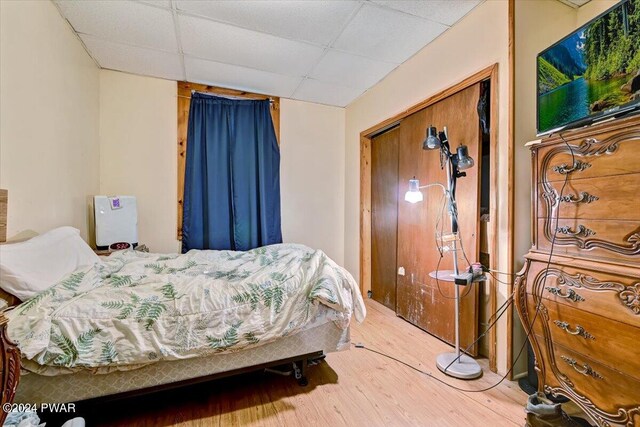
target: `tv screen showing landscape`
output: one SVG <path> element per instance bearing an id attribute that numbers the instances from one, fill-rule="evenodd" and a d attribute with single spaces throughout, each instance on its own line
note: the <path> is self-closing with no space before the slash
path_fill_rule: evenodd
<path id="1" fill-rule="evenodd" d="M 595 118 L 612 114 L 617 110 L 640 104 L 640 0 L 628 0 L 621 3 L 539 54 L 537 60 L 538 90 L 538 135 L 559 129 L 591 117 Z"/>

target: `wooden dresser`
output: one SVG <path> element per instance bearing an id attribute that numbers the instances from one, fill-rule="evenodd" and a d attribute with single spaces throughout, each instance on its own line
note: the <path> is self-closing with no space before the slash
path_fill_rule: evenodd
<path id="1" fill-rule="evenodd" d="M 577 404 L 600 426 L 640 426 L 640 117 L 632 117 L 565 133 L 547 138 L 532 147 L 533 173 L 532 185 L 533 223 L 533 247 L 526 256 L 526 264 L 516 280 L 516 308 L 527 332 L 532 328 L 530 338 L 534 350 L 540 390 L 548 394 L 566 396 Z"/>

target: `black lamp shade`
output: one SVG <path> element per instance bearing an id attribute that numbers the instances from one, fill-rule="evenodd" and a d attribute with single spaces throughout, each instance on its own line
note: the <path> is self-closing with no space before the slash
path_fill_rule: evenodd
<path id="1" fill-rule="evenodd" d="M 469 156 L 468 147 L 465 145 L 460 145 L 457 149 L 457 165 L 459 170 L 463 170 L 468 169 L 474 166 L 474 160 Z"/>
<path id="2" fill-rule="evenodd" d="M 428 150 L 439 149 L 441 145 L 441 142 L 437 135 L 437 129 L 430 125 L 427 129 L 427 133 L 425 141 L 423 143 L 423 149 Z"/>

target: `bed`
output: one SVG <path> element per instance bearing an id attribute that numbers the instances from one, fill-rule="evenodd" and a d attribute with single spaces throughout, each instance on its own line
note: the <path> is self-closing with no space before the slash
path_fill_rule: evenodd
<path id="1" fill-rule="evenodd" d="M 15 403 L 51 402 L 58 403 L 112 399 L 193 383 L 252 370 L 289 363 L 303 384 L 307 361 L 328 353 L 348 349 L 350 344 L 349 327 L 352 315 L 361 322 L 366 314 L 363 301 L 353 278 L 323 253 L 301 245 L 283 244 L 243 252 L 221 251 L 192 251 L 182 255 L 148 254 L 131 250 L 118 253 L 89 265 L 82 265 L 53 284 L 46 282 L 39 291 L 2 314 L 9 320 L 1 332 L 17 344 L 21 353 L 22 372 L 15 396 Z M 6 255 L 0 267 L 6 269 Z M 43 240 L 39 236 L 27 242 Z M 6 282 L 6 273 L 2 285 L 7 290 Z"/>

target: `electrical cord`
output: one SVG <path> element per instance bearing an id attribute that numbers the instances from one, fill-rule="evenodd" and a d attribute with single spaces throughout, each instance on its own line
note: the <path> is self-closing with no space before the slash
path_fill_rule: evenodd
<path id="1" fill-rule="evenodd" d="M 437 263 L 435 273 L 436 271 L 436 287 L 441 297 L 445 299 L 452 300 L 456 300 L 456 298 L 447 296 L 444 294 L 440 286 L 440 282 L 438 276 L 440 269 L 440 265 L 442 260 L 444 256 L 443 250 L 440 248 L 445 245 L 442 239 L 442 234 L 444 227 L 442 223 L 442 217 L 444 216 L 444 212 L 447 200 L 446 201 L 446 192 L 442 199 L 442 206 L 435 225 L 435 229 L 436 231 L 434 235 L 437 248 L 440 256 Z M 468 286 L 467 291 L 459 298 L 461 299 L 465 298 L 469 294 L 471 290 L 471 286 Z M 438 237 L 438 228 L 440 228 L 440 234 L 441 238 L 439 242 Z M 449 199 L 452 197 L 449 195 Z M 454 256 L 458 256 L 455 253 Z"/>
<path id="2" fill-rule="evenodd" d="M 506 282 L 497 278 L 492 272 L 488 271 L 486 272 L 497 282 L 506 285 L 511 285 L 511 283 L 510 282 Z"/>
<path id="3" fill-rule="evenodd" d="M 500 274 L 508 276 L 516 276 L 519 274 L 515 273 L 511 273 L 503 272 L 497 270 L 491 269 L 483 265 L 482 266 L 483 270 L 487 272 L 492 273 Z"/>
<path id="4" fill-rule="evenodd" d="M 490 319 L 497 315 L 493 321 L 492 320 L 483 333 L 478 336 L 474 341 L 465 348 L 462 352 L 466 353 L 487 334 L 490 330 L 507 311 L 513 302 L 513 293 L 503 304 L 490 318 Z M 459 359 L 456 357 L 445 367 L 444 372 L 454 363 Z"/>
<path id="5" fill-rule="evenodd" d="M 455 300 L 458 298 L 452 297 L 446 296 L 442 291 L 440 286 L 440 282 L 438 278 L 438 275 L 440 264 L 443 258 L 442 254 L 438 260 L 435 271 L 436 273 L 435 277 L 437 290 L 442 298 L 450 300 Z M 461 299 L 465 298 L 469 293 L 470 293 L 472 285 L 467 285 L 467 289 L 465 293 L 459 297 Z"/>
<path id="6" fill-rule="evenodd" d="M 539 302 L 536 305 L 536 309 L 526 334 L 526 338 L 507 372 L 503 375 L 499 381 L 492 385 L 481 389 L 464 389 L 451 384 L 433 375 L 397 358 L 384 353 L 364 346 L 364 344 L 355 344 L 355 347 L 364 349 L 395 361 L 429 377 L 446 386 L 461 392 L 469 393 L 486 392 L 500 385 L 512 372 L 523 351 L 526 346 L 542 304 Z M 553 259 L 553 254 L 555 247 L 558 230 L 557 224 L 559 217 L 559 209 L 557 209 L 555 218 L 556 226 L 553 235 L 546 269 L 539 295 L 535 295 L 540 300 L 544 291 L 549 269 Z M 494 326 L 502 315 L 507 312 L 507 308 L 513 301 L 514 295 L 513 293 L 503 305 L 502 312 L 498 315 L 499 309 L 493 314 L 497 316 L 484 333 L 485 335 L 490 328 Z M 572 162 L 575 168 L 575 154 L 572 147 L 560 132 L 559 136 L 565 144 L 571 154 Z M 569 173 L 567 173 L 557 199 L 561 199 L 569 179 Z M 553 219 L 552 216 L 549 220 Z"/>
<path id="7" fill-rule="evenodd" d="M 513 362 L 511 369 L 513 369 L 523 350 L 526 345 L 539 312 L 540 306 L 539 302 L 536 307 L 536 311 L 527 334 L 522 346 L 516 358 Z M 556 228 L 552 239 L 549 257 L 547 264 L 547 271 L 551 263 L 557 234 L 557 224 L 559 216 L 559 208 L 556 212 Z M 572 148 L 562 134 L 558 134 L 570 152 L 572 157 L 572 164 L 575 165 L 575 154 Z M 562 198 L 564 190 L 568 182 L 569 174 L 567 173 L 559 194 L 558 201 Z M 545 274 L 541 288 L 541 291 L 538 299 L 541 299 L 545 286 L 548 275 Z M 510 284 L 501 281 L 492 274 L 490 269 L 486 268 L 487 272 L 497 281 L 504 284 Z M 464 350 L 466 353 L 480 338 L 480 337 Z M 445 369 L 451 366 L 459 358 L 456 358 L 450 362 Z M 461 247 L 466 259 L 466 257 L 461 241 Z M 513 293 L 510 297 L 511 300 L 514 295 Z M 505 312 L 503 311 L 499 317 Z M 494 322 L 490 327 L 493 326 Z"/>

